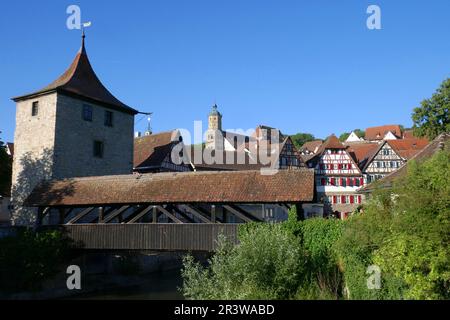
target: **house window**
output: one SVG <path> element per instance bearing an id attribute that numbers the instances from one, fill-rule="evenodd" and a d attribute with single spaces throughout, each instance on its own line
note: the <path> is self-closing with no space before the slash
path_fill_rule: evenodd
<path id="1" fill-rule="evenodd" d="M 88 105 L 83 105 L 83 109 L 82 116 L 83 120 L 88 121 L 92 121 L 93 119 L 93 110 L 92 106 Z"/>
<path id="2" fill-rule="evenodd" d="M 103 142 L 101 141 L 95 140 L 93 144 L 93 153 L 94 157 L 101 158 L 103 158 L 104 148 Z"/>
<path id="3" fill-rule="evenodd" d="M 113 125 L 113 112 L 109 111 L 105 111 L 104 120 L 104 125 L 108 127 L 112 127 Z"/>
<path id="4" fill-rule="evenodd" d="M 32 116 L 36 116 L 38 115 L 39 107 L 39 103 L 38 101 L 34 101 L 32 104 Z"/>

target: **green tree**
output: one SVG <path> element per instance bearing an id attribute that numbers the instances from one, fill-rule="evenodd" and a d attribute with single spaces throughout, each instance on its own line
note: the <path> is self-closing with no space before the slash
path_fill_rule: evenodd
<path id="1" fill-rule="evenodd" d="M 426 137 L 430 139 L 433 139 L 441 133 L 450 131 L 450 118 L 449 114 L 450 104 L 450 77 L 442 82 L 441 86 L 437 90 L 432 96 L 432 97 L 421 102 L 421 107 L 415 108 L 412 115 L 414 135 L 420 137 Z"/>
<path id="2" fill-rule="evenodd" d="M 448 299 L 450 295 L 450 257 L 448 245 L 450 241 L 450 186 L 447 181 L 450 174 L 450 152 L 442 151 L 423 163 L 408 162 L 408 175 L 394 183 L 392 190 L 378 190 L 364 208 L 363 214 L 353 217 L 345 226 L 343 236 L 337 241 L 335 248 L 339 257 L 350 299 Z M 380 290 L 369 290 L 366 284 L 367 279 L 366 270 L 372 264 L 379 266 L 382 272 L 382 285 Z"/>
<path id="3" fill-rule="evenodd" d="M 314 136 L 314 135 L 307 133 L 298 133 L 290 136 L 294 144 L 297 148 L 301 148 L 302 147 L 304 143 L 315 140 L 317 139 Z"/>
<path id="4" fill-rule="evenodd" d="M 0 195 L 6 195 L 10 193 L 11 186 L 12 172 L 12 161 L 11 157 L 7 154 L 4 143 L 0 138 Z"/>

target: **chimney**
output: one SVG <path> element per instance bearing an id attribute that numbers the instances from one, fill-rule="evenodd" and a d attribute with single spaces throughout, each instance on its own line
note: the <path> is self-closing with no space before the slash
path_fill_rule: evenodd
<path id="1" fill-rule="evenodd" d="M 141 137 L 141 132 L 137 131 L 136 130 L 134 137 L 137 138 Z"/>

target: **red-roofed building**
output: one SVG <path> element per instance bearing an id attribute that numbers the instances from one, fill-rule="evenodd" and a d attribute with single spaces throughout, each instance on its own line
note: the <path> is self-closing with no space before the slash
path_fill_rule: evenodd
<path id="1" fill-rule="evenodd" d="M 324 213 L 328 215 L 339 212 L 341 217 L 345 216 L 354 211 L 363 200 L 361 195 L 357 194 L 357 190 L 364 185 L 364 181 L 362 173 L 359 167 L 346 148 L 335 135 L 331 135 L 320 147 L 318 151 L 307 163 L 309 167 L 315 169 L 316 177 L 316 189 L 317 201 L 324 203 Z"/>
<path id="2" fill-rule="evenodd" d="M 383 125 L 385 126 L 370 127 L 365 130 L 365 135 L 364 140 L 369 141 L 378 142 L 384 140 L 388 140 L 401 139 L 402 137 L 402 132 L 400 126 L 401 125 Z"/>
<path id="3" fill-rule="evenodd" d="M 414 138 L 412 139 L 390 140 L 385 141 L 381 144 L 378 147 L 363 164 L 362 169 L 365 175 L 366 183 L 369 183 L 378 180 L 402 167 L 408 160 L 428 145 L 428 140 Z"/>

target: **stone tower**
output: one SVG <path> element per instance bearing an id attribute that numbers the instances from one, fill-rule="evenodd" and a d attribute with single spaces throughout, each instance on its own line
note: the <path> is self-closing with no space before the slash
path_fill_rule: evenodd
<path id="1" fill-rule="evenodd" d="M 208 117 L 208 126 L 206 144 L 206 148 L 209 148 L 219 150 L 223 150 L 224 143 L 223 139 L 222 126 L 222 114 L 217 110 L 217 106 L 218 105 L 214 104 Z"/>
<path id="2" fill-rule="evenodd" d="M 91 66 L 86 52 L 83 33 L 81 47 L 69 68 L 57 79 L 45 88 L 33 93 L 13 98 L 16 103 L 15 153 L 13 167 L 12 206 L 12 223 L 18 225 L 29 225 L 35 222 L 35 210 L 23 206 L 24 201 L 37 183 L 43 180 L 67 178 L 71 177 L 125 174 L 132 172 L 134 115 L 138 112 L 118 100 L 103 86 Z M 61 191 L 69 193 L 70 189 Z"/>

